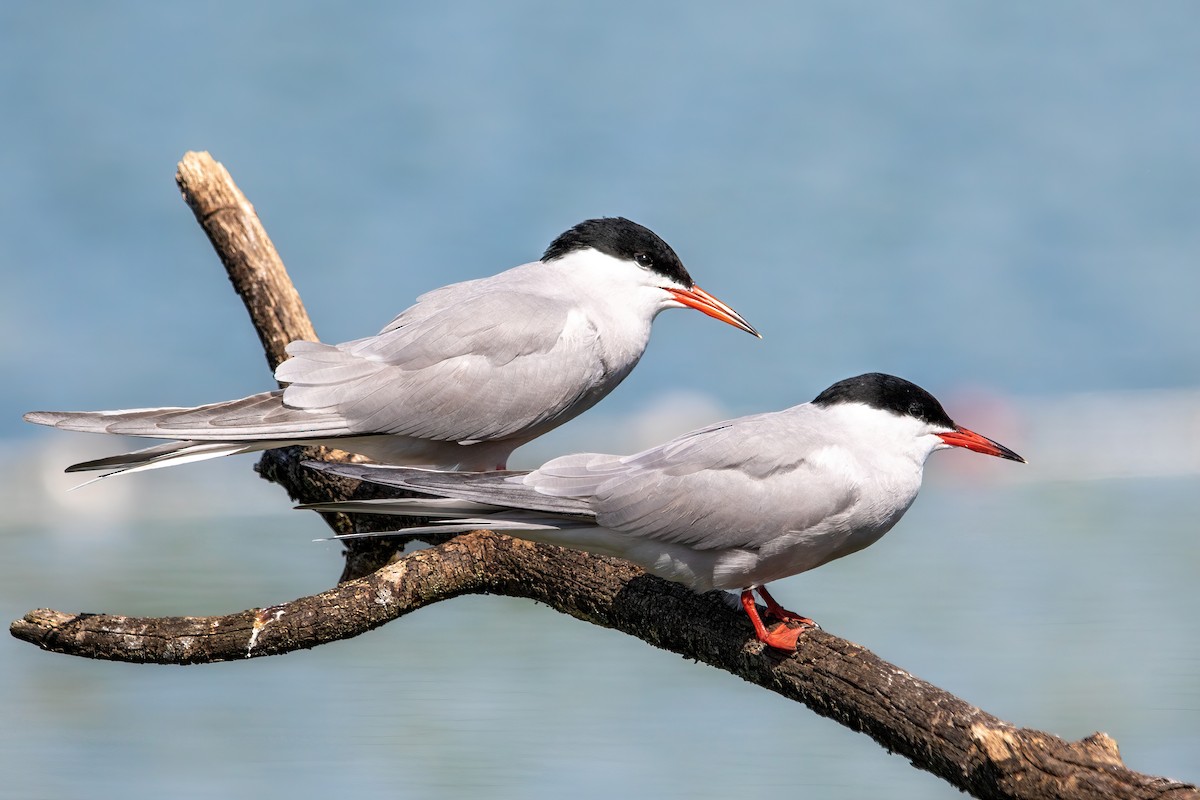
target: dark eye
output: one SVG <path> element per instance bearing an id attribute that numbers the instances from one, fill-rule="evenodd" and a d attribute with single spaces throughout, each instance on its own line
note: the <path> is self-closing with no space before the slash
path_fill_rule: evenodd
<path id="1" fill-rule="evenodd" d="M 913 417 L 920 419 L 923 415 L 923 408 L 919 402 L 914 401 L 909 404 L 908 409 L 908 414 Z"/>
<path id="2" fill-rule="evenodd" d="M 638 266 L 647 269 L 653 265 L 653 260 L 651 256 L 645 253 L 636 253 L 634 259 Z"/>

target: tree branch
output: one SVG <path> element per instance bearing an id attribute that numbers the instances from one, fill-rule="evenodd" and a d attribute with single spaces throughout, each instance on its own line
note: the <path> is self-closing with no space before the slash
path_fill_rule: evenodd
<path id="1" fill-rule="evenodd" d="M 285 345 L 296 340 L 317 341 L 317 336 L 301 300 L 274 246 L 250 203 L 234 182 L 226 169 L 206 152 L 188 152 L 177 165 L 176 181 L 184 198 L 218 254 L 236 291 L 243 301 L 262 344 L 272 372 L 286 358 Z"/>
<path id="2" fill-rule="evenodd" d="M 274 606 L 218 617 L 141 618 L 35 610 L 11 625 L 12 635 L 48 650 L 99 659 L 166 664 L 195 664 L 280 654 L 358 635 L 425 606 L 464 594 L 490 593 L 529 598 L 585 621 L 625 632 L 648 643 L 719 668 L 796 701 L 873 739 L 964 791 L 981 798 L 1200 798 L 1197 787 L 1129 771 L 1122 763 L 1114 740 L 1101 733 L 1073 743 L 1039 731 L 1017 728 L 913 676 L 857 645 L 820 630 L 806 632 L 795 655 L 766 649 L 754 640 L 744 616 L 717 594 L 698 595 L 681 586 L 657 579 L 622 561 L 477 531 L 377 566 L 395 548 L 391 544 L 346 570 L 354 577 L 323 593 Z M 313 336 L 302 306 L 252 209 L 222 167 L 205 154 L 188 153 L 180 165 L 179 182 L 246 304 L 274 367 L 289 340 Z M 258 467 L 263 476 L 282 484 L 294 498 L 312 501 L 363 497 L 381 491 L 300 468 L 301 448 L 268 452 Z M 347 520 L 326 516 L 336 530 L 349 530 Z M 213 185 L 216 201 L 203 197 Z"/>

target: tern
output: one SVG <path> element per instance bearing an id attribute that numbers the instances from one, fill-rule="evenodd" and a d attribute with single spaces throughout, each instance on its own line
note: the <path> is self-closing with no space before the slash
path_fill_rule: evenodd
<path id="1" fill-rule="evenodd" d="M 304 341 L 291 342 L 274 378 L 288 387 L 211 405 L 87 412 L 29 412 L 26 421 L 63 429 L 178 440 L 138 451 L 72 465 L 66 471 L 110 470 L 109 474 L 134 472 L 235 454 L 300 444 L 325 445 L 384 462 L 478 471 L 504 468 L 512 450 L 584 412 L 610 393 L 635 367 L 648 344 L 653 319 L 666 308 L 690 307 L 760 338 L 758 332 L 737 312 L 696 285 L 674 250 L 651 230 L 622 217 L 585 220 L 557 237 L 539 260 L 485 278 L 457 283 L 426 293 L 374 336 L 335 345 Z"/>
<path id="2" fill-rule="evenodd" d="M 319 503 L 300 507 L 318 510 L 437 517 L 431 525 L 389 533 L 350 534 L 357 537 L 494 530 L 523 539 L 624 558 L 657 576 L 700 590 L 736 590 L 759 640 L 772 648 L 795 650 L 799 635 L 815 622 L 782 608 L 767 591 L 765 584 L 809 570 L 872 545 L 894 526 L 917 497 L 926 459 L 933 451 L 955 447 L 1024 463 L 1024 459 L 1008 448 L 955 423 L 932 394 L 905 379 L 872 372 L 835 383 L 810 402 L 781 411 L 743 417 L 701 428 L 634 455 L 576 454 L 557 458 L 530 472 L 446 473 L 398 467 L 305 462 L 323 471 L 431 495 L 433 499 L 389 499 Z M 757 610 L 754 593 L 759 593 L 776 625 L 768 630 Z"/>

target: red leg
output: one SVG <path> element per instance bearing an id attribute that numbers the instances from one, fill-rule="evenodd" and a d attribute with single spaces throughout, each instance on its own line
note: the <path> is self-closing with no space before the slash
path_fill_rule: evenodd
<path id="1" fill-rule="evenodd" d="M 765 642 L 767 638 L 767 632 L 765 626 L 758 613 L 756 601 L 752 589 L 747 589 L 742 591 L 740 597 L 742 605 L 754 629 L 758 639 Z"/>
<path id="2" fill-rule="evenodd" d="M 806 626 L 819 628 L 820 626 L 812 620 L 783 608 L 769 593 L 764 586 L 758 586 L 757 591 L 762 598 L 767 608 L 767 612 L 769 616 L 782 622 L 796 622 Z"/>
<path id="3" fill-rule="evenodd" d="M 801 624 L 791 625 L 785 620 L 768 631 L 761 619 L 758 612 L 752 589 L 745 589 L 741 594 L 741 602 L 754 628 L 757 639 L 767 645 L 774 648 L 789 651 L 796 651 L 798 638 L 808 626 Z"/>

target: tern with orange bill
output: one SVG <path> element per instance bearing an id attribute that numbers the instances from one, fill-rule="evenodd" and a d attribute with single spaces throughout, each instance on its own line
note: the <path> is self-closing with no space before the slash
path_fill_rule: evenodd
<path id="1" fill-rule="evenodd" d="M 583 413 L 612 391 L 637 364 L 647 346 L 654 317 L 667 308 L 689 307 L 758 337 L 757 331 L 734 310 L 697 286 L 673 249 L 649 229 L 620 217 L 585 220 L 554 239 L 540 260 L 485 278 L 449 285 L 426 294 L 374 336 L 335 345 L 303 341 L 292 342 L 274 376 L 288 387 L 211 405 L 88 412 L 30 412 L 25 420 L 62 429 L 176 440 L 143 450 L 73 465 L 67 471 L 135 472 L 229 455 L 300 444 L 326 445 L 383 462 L 469 470 L 503 469 L 513 449 Z"/>
<path id="2" fill-rule="evenodd" d="M 431 524 L 390 533 L 349 534 L 358 537 L 493 530 L 523 539 L 624 558 L 653 574 L 699 590 L 737 590 L 759 641 L 773 648 L 792 651 L 811 620 L 782 608 L 765 589 L 767 583 L 809 570 L 872 545 L 897 523 L 918 495 L 926 459 L 935 450 L 959 448 L 1024 463 L 1024 459 L 1008 448 L 955 423 L 932 395 L 907 380 L 875 372 L 837 382 L 809 402 L 783 411 L 753 415 L 711 425 L 634 455 L 577 454 L 557 458 L 530 472 L 450 473 L 381 466 L 305 462 L 322 471 L 408 490 L 432 497 L 334 502 L 301 506 L 318 510 L 430 517 Z M 778 623 L 768 629 L 757 608 L 755 592 L 765 601 L 767 616 Z"/>

